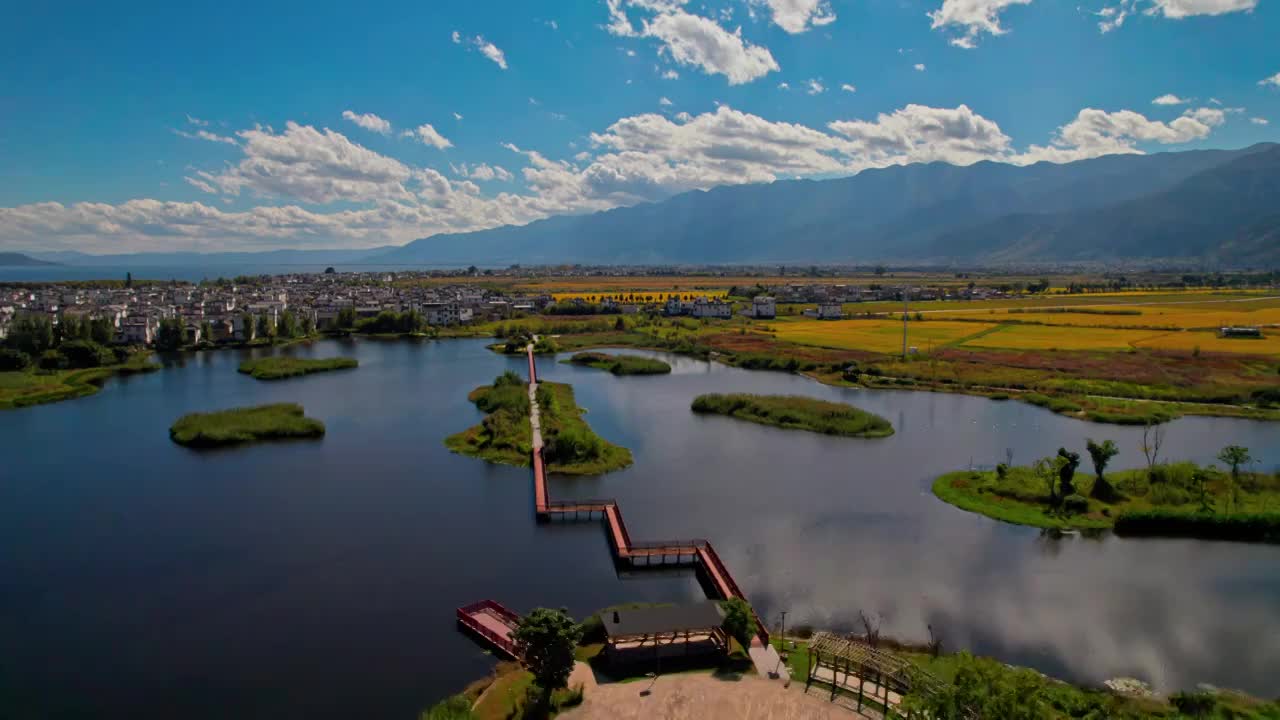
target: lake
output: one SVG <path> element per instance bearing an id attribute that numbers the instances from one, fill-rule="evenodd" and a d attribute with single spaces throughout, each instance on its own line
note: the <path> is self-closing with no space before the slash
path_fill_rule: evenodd
<path id="1" fill-rule="evenodd" d="M 167 357 L 163 371 L 111 381 L 93 398 L 0 413 L 0 710 L 4 717 L 415 718 L 418 711 L 487 672 L 494 660 L 454 628 L 455 607 L 489 597 L 523 613 L 536 606 L 566 607 L 577 616 L 620 601 L 689 601 L 702 595 L 691 573 L 617 576 L 599 524 L 535 524 L 529 472 L 450 454 L 441 439 L 480 420 L 465 394 L 507 368 L 525 374 L 524 359 L 494 355 L 481 340 L 423 341 L 328 340 L 278 351 L 307 357 L 356 356 L 361 368 L 266 384 L 235 372 L 239 361 L 271 350 L 216 352 Z M 832 388 L 793 375 L 740 369 L 648 352 L 674 365 L 670 376 L 623 377 L 539 358 L 543 378 L 572 384 L 596 431 L 635 452 L 635 466 L 600 478 L 552 478 L 553 497 L 617 497 L 636 540 L 707 537 L 766 621 L 850 628 L 862 610 L 881 618 L 884 633 L 919 641 L 931 624 L 949 649 L 966 648 L 1086 683 L 1130 674 L 1166 690 L 1206 682 L 1274 695 L 1280 654 L 1280 547 L 1185 540 L 1054 537 L 961 511 L 934 499 L 928 485 L 939 472 L 1004 461 L 1007 447 L 1022 464 L 1066 446 L 1083 454 L 1085 437 L 1115 439 L 1122 451 L 1113 468 L 1139 466 L 1141 429 L 1083 423 L 1027 405 L 959 395 Z M 850 402 L 891 419 L 898 433 L 880 440 L 835 438 L 692 414 L 688 404 L 700 392 L 794 393 Z M 200 453 L 170 443 L 166 429 L 183 413 L 278 401 L 297 401 L 329 427 L 325 439 Z M 1167 456 L 1208 462 L 1225 444 L 1244 444 L 1271 469 L 1280 457 L 1278 426 L 1232 419 L 1184 418 L 1167 426 Z"/>

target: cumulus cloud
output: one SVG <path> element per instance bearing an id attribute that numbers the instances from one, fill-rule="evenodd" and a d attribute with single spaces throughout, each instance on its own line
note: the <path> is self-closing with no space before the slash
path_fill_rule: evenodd
<path id="1" fill-rule="evenodd" d="M 452 147 L 452 143 L 442 135 L 430 124 L 424 124 L 409 132 L 411 135 L 424 144 L 443 150 Z"/>
<path id="2" fill-rule="evenodd" d="M 123 203 L 39 203 L 0 209 L 0 243 L 29 248 L 34 244 L 102 251 L 120 250 L 347 245 L 378 245 L 432 235 L 524 223 L 554 214 L 595 211 L 664 198 L 683 191 L 785 178 L 843 176 L 873 167 L 932 161 L 966 164 L 983 160 L 1022 164 L 1044 160 L 1063 162 L 1112 153 L 1141 153 L 1143 143 L 1174 144 L 1203 138 L 1225 121 L 1227 110 L 1213 107 L 1192 108 L 1167 124 L 1128 110 L 1113 112 L 1087 108 L 1056 131 L 1047 144 L 1019 151 L 997 123 L 962 104 L 952 108 L 911 105 L 867 119 L 838 120 L 820 128 L 770 120 L 723 105 L 697 116 L 681 112 L 671 119 L 655 112 L 625 117 L 588 136 L 593 149 L 563 161 L 507 143 L 504 147 L 522 159 L 519 171 L 487 163 L 451 165 L 452 179 L 433 169 L 416 167 L 360 146 L 337 132 L 289 122 L 282 132 L 260 126 L 237 133 L 242 160 L 217 171 L 195 170 L 186 180 L 193 187 L 222 199 L 244 194 L 283 199 L 283 203 L 227 213 L 210 204 L 138 199 Z M 496 181 L 520 184 L 520 191 L 487 194 L 479 184 Z M 338 209 L 323 212 L 314 206 L 341 203 Z M 432 137 L 417 130 L 414 137 Z"/>
<path id="3" fill-rule="evenodd" d="M 659 104 L 663 106 L 670 106 L 674 103 L 668 98 L 664 96 L 659 99 Z"/>
<path id="4" fill-rule="evenodd" d="M 843 83 L 840 88 L 843 92 L 856 93 L 856 88 L 854 85 L 847 83 Z"/>
<path id="5" fill-rule="evenodd" d="M 791 34 L 803 33 L 812 28 L 824 26 L 835 22 L 836 16 L 827 0 L 753 0 L 767 6 L 771 14 L 771 19 L 774 24 Z"/>
<path id="6" fill-rule="evenodd" d="M 358 114 L 350 110 L 345 110 L 342 114 L 343 118 L 351 122 L 364 129 L 386 135 L 391 132 L 392 126 L 390 122 L 372 113 Z"/>
<path id="7" fill-rule="evenodd" d="M 1280 71 L 1274 75 L 1259 81 L 1258 86 L 1271 86 L 1280 88 Z"/>
<path id="8" fill-rule="evenodd" d="M 1189 103 L 1189 99 L 1181 98 L 1173 94 L 1165 94 L 1153 99 L 1152 104 L 1165 106 L 1176 105 L 1181 105 Z"/>
<path id="9" fill-rule="evenodd" d="M 995 36 L 1002 35 L 1009 31 L 1000 24 L 1000 13 L 1011 6 L 1029 4 L 1032 0 L 943 0 L 943 4 L 937 9 L 928 13 L 932 29 L 954 29 L 961 30 L 962 34 L 951 38 L 950 43 L 954 46 L 967 49 L 975 48 L 980 34 L 985 33 Z"/>
<path id="10" fill-rule="evenodd" d="M 1253 117 L 1249 119 L 1251 123 L 1256 125 L 1265 126 L 1269 124 L 1269 122 L 1267 119 L 1260 117 Z"/>
<path id="11" fill-rule="evenodd" d="M 915 71 L 922 72 L 926 71 L 926 65 L 922 63 L 916 63 L 913 67 Z"/>
<path id="12" fill-rule="evenodd" d="M 454 44 L 459 44 L 462 42 L 462 38 L 460 32 L 454 29 L 451 34 L 451 39 Z"/>
<path id="13" fill-rule="evenodd" d="M 676 70 L 672 69 L 667 69 L 661 73 L 661 78 L 668 80 L 674 80 L 679 79 L 679 74 Z"/>
<path id="14" fill-rule="evenodd" d="M 452 113 L 456 121 L 462 121 L 464 118 L 464 116 L 456 111 Z"/>
<path id="15" fill-rule="evenodd" d="M 1257 0 L 1153 0 L 1153 5 L 1145 12 L 1150 15 L 1159 15 L 1172 19 L 1180 19 L 1193 16 L 1206 15 L 1210 16 L 1245 11 L 1251 11 L 1257 6 Z"/>
<path id="16" fill-rule="evenodd" d="M 483 36 L 479 35 L 464 37 L 458 30 L 451 32 L 451 39 L 454 44 L 462 44 L 464 40 L 487 58 L 504 70 L 508 70 L 508 64 L 503 51 L 491 42 L 487 41 Z"/>
<path id="17" fill-rule="evenodd" d="M 188 123 L 196 126 L 205 127 L 209 125 L 208 121 L 193 116 L 189 114 L 186 114 L 186 119 Z"/>
<path id="18" fill-rule="evenodd" d="M 665 56 L 677 65 L 697 67 L 707 74 L 725 76 L 731 85 L 748 83 L 780 68 L 768 49 L 745 41 L 739 28 L 731 32 L 720 26 L 715 20 L 686 12 L 682 7 L 686 0 L 606 0 L 610 21 L 604 28 L 615 36 L 652 38 L 660 42 L 659 54 Z M 625 12 L 628 7 L 656 14 L 641 18 L 639 30 Z"/>
<path id="19" fill-rule="evenodd" d="M 783 90 L 785 91 L 790 89 L 790 84 L 784 81 L 778 84 L 777 87 L 779 90 Z"/>
<path id="20" fill-rule="evenodd" d="M 810 95 L 817 95 L 826 91 L 826 87 L 817 79 L 809 79 L 806 83 L 806 92 Z"/>
<path id="21" fill-rule="evenodd" d="M 1153 142 L 1163 144 L 1178 144 L 1207 137 L 1211 131 L 1225 121 L 1225 112 L 1215 108 L 1199 108 L 1187 111 L 1180 117 L 1168 123 L 1148 119 L 1139 113 L 1127 110 L 1112 112 L 1089 108 L 1080 111 L 1075 119 L 1058 130 L 1049 146 L 1032 146 L 1023 158 L 1028 161 L 1048 160 L 1055 162 L 1066 162 L 1112 154 L 1131 154 L 1141 152 L 1135 145 L 1139 142 Z"/>

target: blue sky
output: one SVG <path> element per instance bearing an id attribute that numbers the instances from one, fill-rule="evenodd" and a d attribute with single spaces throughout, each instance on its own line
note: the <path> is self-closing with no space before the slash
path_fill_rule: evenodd
<path id="1" fill-rule="evenodd" d="M 868 167 L 919 161 L 1062 162 L 1112 153 L 1240 146 L 1277 139 L 1280 113 L 1280 22 L 1275 0 L 1095 0 L 1078 5 L 1050 0 L 633 0 L 334 3 L 28 3 L 9 9 L 0 39 L 0 249 L 105 252 L 374 246 L 566 213 L 601 210 L 722 184 L 847 175 Z"/>

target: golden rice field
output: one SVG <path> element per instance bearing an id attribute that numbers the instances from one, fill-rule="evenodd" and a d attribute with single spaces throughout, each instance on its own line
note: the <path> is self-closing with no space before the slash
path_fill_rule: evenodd
<path id="1" fill-rule="evenodd" d="M 1016 324 L 1002 325 L 989 333 L 962 343 L 962 347 L 994 349 L 1043 350 L 1128 350 L 1143 341 L 1156 338 L 1167 333 L 1159 330 L 1144 330 Z"/>
<path id="2" fill-rule="evenodd" d="M 1147 306 L 1121 305 L 1109 306 L 1106 310 L 1127 311 L 1139 314 L 1111 314 L 1076 312 L 1011 312 L 1003 310 L 987 313 L 930 313 L 930 319 L 968 318 L 995 322 L 1012 321 L 1071 326 L 1140 327 L 1170 327 L 1184 329 L 1214 329 L 1226 325 L 1280 325 L 1280 304 L 1273 306 L 1254 306 L 1250 303 L 1207 303 L 1202 306 L 1175 305 Z"/>
<path id="3" fill-rule="evenodd" d="M 1212 352 L 1269 355 L 1280 355 L 1280 328 L 1268 333 L 1264 332 L 1265 336 L 1261 339 L 1227 338 L 1218 337 L 1215 332 L 1171 332 L 1149 338 L 1138 343 L 1138 347 L 1168 350 L 1193 351 L 1197 348 L 1205 352 Z"/>
<path id="4" fill-rule="evenodd" d="M 900 320 L 875 319 L 855 320 L 832 321 L 804 320 L 778 322 L 774 327 L 777 339 L 802 344 L 841 349 L 862 350 L 885 353 L 900 352 L 902 344 L 902 324 Z M 908 345 L 916 347 L 922 352 L 980 333 L 996 326 L 989 324 L 970 322 L 927 321 L 909 323 Z"/>
<path id="5" fill-rule="evenodd" d="M 662 302 L 670 295 L 679 295 L 682 299 L 689 300 L 700 297 L 712 299 L 726 297 L 728 288 L 706 290 L 649 290 L 558 292 L 552 293 L 553 299 L 558 302 L 579 299 L 595 302 L 610 298 L 620 302 Z"/>

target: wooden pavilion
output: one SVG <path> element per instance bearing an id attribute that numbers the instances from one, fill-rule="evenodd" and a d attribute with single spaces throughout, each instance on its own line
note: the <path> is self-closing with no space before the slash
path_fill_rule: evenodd
<path id="1" fill-rule="evenodd" d="M 626 663 L 728 653 L 729 638 L 722 626 L 724 618 L 723 612 L 717 602 L 707 601 L 692 604 L 616 610 L 604 613 L 601 617 L 606 637 L 604 653 L 609 662 Z"/>
<path id="2" fill-rule="evenodd" d="M 839 694 L 856 701 L 856 710 L 861 711 L 865 702 L 887 716 L 898 714 L 895 710 L 905 696 L 917 689 L 930 692 L 942 687 L 941 681 L 902 657 L 873 647 L 859 639 L 841 637 L 828 632 L 821 632 L 814 635 L 808 646 L 809 660 L 809 673 L 806 679 L 806 693 L 815 682 L 831 687 L 831 700 L 836 701 Z"/>

